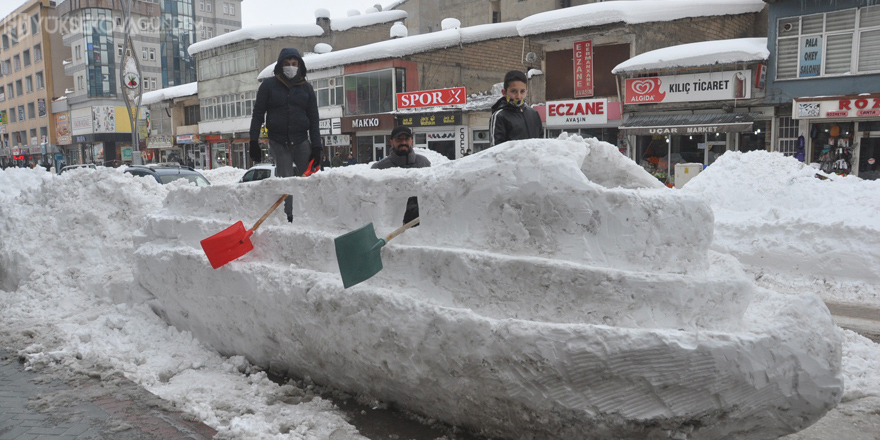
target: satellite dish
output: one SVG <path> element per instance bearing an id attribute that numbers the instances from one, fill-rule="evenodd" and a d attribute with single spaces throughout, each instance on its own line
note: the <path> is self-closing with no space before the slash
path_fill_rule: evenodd
<path id="1" fill-rule="evenodd" d="M 533 52 L 528 52 L 525 57 L 526 62 L 531 63 L 535 63 L 533 62 L 537 61 L 537 55 Z"/>

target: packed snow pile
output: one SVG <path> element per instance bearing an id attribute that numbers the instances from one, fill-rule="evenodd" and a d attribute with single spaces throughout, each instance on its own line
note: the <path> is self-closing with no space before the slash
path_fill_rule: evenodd
<path id="1" fill-rule="evenodd" d="M 880 248 L 871 245 L 880 234 L 880 225 L 874 216 L 862 214 L 866 212 L 880 213 L 880 181 L 863 180 L 853 176 L 828 175 L 781 153 L 756 151 L 747 153 L 731 152 L 725 154 L 682 188 L 681 192 L 701 197 L 712 205 L 717 217 L 713 249 L 732 254 L 744 264 L 789 274 L 809 274 L 818 278 L 872 280 L 875 284 L 880 281 Z M 817 173 L 827 179 L 816 178 Z"/>
<path id="2" fill-rule="evenodd" d="M 242 355 L 255 365 L 376 398 L 449 423 L 508 438 L 576 438 L 587 432 L 598 438 L 646 437 L 697 438 L 772 438 L 805 428 L 842 399 L 841 336 L 822 301 L 811 293 L 791 298 L 753 285 L 734 258 L 712 250 L 713 214 L 710 205 L 693 195 L 664 188 L 610 144 L 564 136 L 560 139 L 512 142 L 460 159 L 421 169 L 371 170 L 367 164 L 337 168 L 305 178 L 269 179 L 253 184 L 170 188 L 161 209 L 152 211 L 135 235 L 135 278 L 156 298 L 149 303 L 165 320 L 225 355 Z M 381 236 L 399 226 L 407 198 L 417 194 L 423 223 L 389 242 L 380 252 L 384 270 L 350 289 L 342 288 L 333 239 L 371 222 Z M 282 193 L 294 196 L 294 222 L 290 225 L 279 210 L 253 235 L 254 250 L 217 270 L 212 270 L 198 242 L 243 219 L 248 228 Z"/>

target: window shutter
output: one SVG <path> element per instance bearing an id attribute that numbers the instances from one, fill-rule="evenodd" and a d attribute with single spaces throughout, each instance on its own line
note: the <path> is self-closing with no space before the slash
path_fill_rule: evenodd
<path id="1" fill-rule="evenodd" d="M 859 51 L 858 68 L 859 73 L 880 70 L 880 29 L 871 31 L 861 32 L 860 37 Z"/>
<path id="2" fill-rule="evenodd" d="M 797 74 L 798 60 L 798 38 L 788 38 L 786 39 L 779 39 L 777 43 L 777 70 L 776 75 L 778 79 L 796 78 Z"/>
<path id="3" fill-rule="evenodd" d="M 844 34 L 828 35 L 827 39 L 825 59 L 825 75 L 842 74 L 851 72 L 852 46 L 853 36 L 852 32 Z"/>

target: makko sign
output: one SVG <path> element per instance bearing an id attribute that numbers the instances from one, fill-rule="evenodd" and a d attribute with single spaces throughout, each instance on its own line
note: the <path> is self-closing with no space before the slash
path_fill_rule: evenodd
<path id="1" fill-rule="evenodd" d="M 605 124 L 608 122 L 607 99 L 592 99 L 588 100 L 551 101 L 546 104 L 546 126 L 551 127 L 595 125 Z"/>
<path id="2" fill-rule="evenodd" d="M 751 98 L 751 72 L 746 70 L 707 73 L 626 79 L 626 104 L 638 104 L 703 101 L 716 101 Z"/>
<path id="3" fill-rule="evenodd" d="M 832 99 L 816 100 L 799 100 L 795 99 L 793 102 L 793 119 L 799 119 L 853 118 L 870 117 L 880 117 L 880 94 L 870 94 Z"/>
<path id="4" fill-rule="evenodd" d="M 414 108 L 451 105 L 462 104 L 466 104 L 466 95 L 464 87 L 452 88 L 433 90 L 397 93 L 397 105 L 398 109 Z"/>

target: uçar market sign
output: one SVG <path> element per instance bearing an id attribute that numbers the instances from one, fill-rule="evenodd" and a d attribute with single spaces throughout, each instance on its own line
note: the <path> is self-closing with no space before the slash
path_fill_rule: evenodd
<path id="1" fill-rule="evenodd" d="M 607 99 L 591 99 L 587 100 L 579 100 L 551 101 L 546 104 L 546 125 L 549 127 L 576 126 L 605 124 L 608 122 L 607 105 Z"/>
<path id="2" fill-rule="evenodd" d="M 632 78 L 626 80 L 626 104 L 637 104 L 683 102 L 747 99 L 751 98 L 751 76 L 749 71 L 744 70 L 693 74 L 664 76 L 642 78 Z"/>
<path id="3" fill-rule="evenodd" d="M 464 87 L 452 88 L 433 90 L 397 93 L 397 109 L 416 108 L 438 106 L 462 104 L 466 104 L 466 95 Z"/>
<path id="4" fill-rule="evenodd" d="M 839 97 L 831 99 L 820 99 L 802 98 L 793 100 L 793 119 L 810 119 L 843 118 L 880 117 L 880 94 L 863 95 Z"/>

